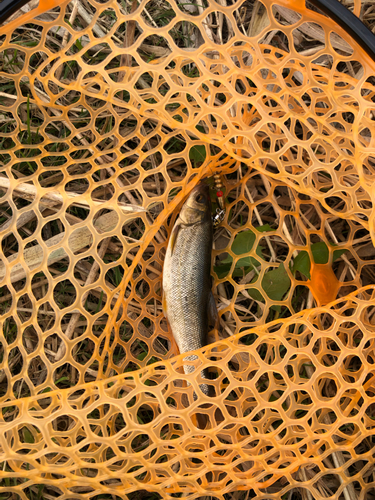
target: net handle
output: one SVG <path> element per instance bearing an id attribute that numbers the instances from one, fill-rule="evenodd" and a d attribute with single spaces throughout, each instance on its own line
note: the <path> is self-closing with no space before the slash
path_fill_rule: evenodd
<path id="1" fill-rule="evenodd" d="M 375 63 L 375 36 L 364 24 L 360 19 L 347 8 L 337 0 L 309 0 L 309 2 L 326 14 L 351 36 L 370 57 Z M 292 0 L 291 3 L 298 3 L 298 0 Z"/>
<path id="2" fill-rule="evenodd" d="M 12 15 L 24 5 L 29 1 L 27 0 L 3 0 L 0 4 L 0 23 L 3 23 Z M 40 0 L 40 3 L 42 3 L 42 0 Z"/>
<path id="3" fill-rule="evenodd" d="M 11 16 L 27 3 L 30 0 L 3 0 L 0 4 L 0 25 L 2 24 Z M 47 11 L 51 9 L 64 0 L 57 2 L 54 0 L 39 0 L 39 4 L 37 8 L 31 11 L 33 13 L 33 17 L 38 13 L 42 13 Z"/>

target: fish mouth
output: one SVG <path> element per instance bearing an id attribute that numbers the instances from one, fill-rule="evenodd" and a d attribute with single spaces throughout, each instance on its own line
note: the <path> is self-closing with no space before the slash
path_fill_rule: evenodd
<path id="1" fill-rule="evenodd" d="M 194 187 L 190 194 L 192 195 L 195 194 L 199 193 L 209 196 L 209 185 L 204 182 L 201 181 L 198 185 Z"/>
<path id="2" fill-rule="evenodd" d="M 201 214 L 199 220 L 201 223 L 211 212 L 211 206 L 210 191 L 209 186 L 205 183 L 200 183 L 195 186 L 189 194 L 181 210 L 180 215 L 181 220 L 187 225 L 198 222 L 197 215 L 199 212 Z M 194 212 L 195 216 L 192 215 Z"/>

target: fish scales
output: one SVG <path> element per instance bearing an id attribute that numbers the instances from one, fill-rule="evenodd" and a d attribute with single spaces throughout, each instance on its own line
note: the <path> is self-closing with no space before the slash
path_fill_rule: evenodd
<path id="1" fill-rule="evenodd" d="M 174 337 L 181 353 L 196 350 L 205 345 L 209 326 L 209 319 L 208 315 L 211 291 L 211 278 L 210 274 L 213 231 L 211 212 L 211 207 L 208 186 L 202 185 L 195 188 L 182 208 L 179 219 L 176 221 L 168 247 L 164 265 L 163 278 L 163 302 L 166 309 L 166 313 Z M 194 367 L 190 365 L 184 365 L 185 373 L 194 372 Z M 200 386 L 201 390 L 207 394 L 208 388 L 205 384 Z M 191 355 L 184 358 L 186 360 L 198 359 L 196 355 Z M 203 200 L 204 210 L 197 203 L 197 199 Z M 206 377 L 206 373 L 202 373 L 202 377 Z"/>
<path id="2" fill-rule="evenodd" d="M 212 241 L 209 224 L 200 224 L 196 226 L 180 229 L 171 259 L 171 277 L 170 298 L 168 302 L 168 318 L 177 343 L 181 352 L 198 349 L 205 344 L 208 327 L 208 310 L 209 294 L 211 286 L 210 270 Z"/>

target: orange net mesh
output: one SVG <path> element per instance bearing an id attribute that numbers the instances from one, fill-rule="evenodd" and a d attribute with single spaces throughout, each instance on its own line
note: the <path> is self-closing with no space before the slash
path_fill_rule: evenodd
<path id="1" fill-rule="evenodd" d="M 1 369 L 0 373 L 1 433 L 1 499 L 40 499 L 233 498 L 259 497 L 280 499 L 295 492 L 304 498 L 373 498 L 374 492 L 374 271 L 374 142 L 375 78 L 372 61 L 331 20 L 295 1 L 203 3 L 87 1 L 60 2 L 52 0 L 3 27 L 0 51 L 1 201 Z M 161 308 L 161 273 L 168 236 L 182 201 L 199 179 L 221 172 L 227 206 L 225 221 L 216 232 L 212 275 L 221 324 L 210 336 L 210 345 L 198 352 L 195 372 L 186 376 Z M 199 388 L 202 367 L 209 367 L 215 397 L 206 397 Z M 197 428 L 197 415 L 206 415 L 206 429 Z"/>

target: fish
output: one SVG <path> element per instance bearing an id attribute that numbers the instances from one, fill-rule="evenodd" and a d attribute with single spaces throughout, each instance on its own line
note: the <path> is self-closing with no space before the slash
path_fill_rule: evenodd
<path id="1" fill-rule="evenodd" d="M 217 311 L 211 288 L 211 259 L 213 239 L 213 226 L 209 185 L 202 183 L 193 189 L 182 207 L 178 218 L 173 228 L 166 252 L 163 271 L 163 309 L 171 328 L 174 338 L 181 353 L 197 350 L 206 345 L 210 321 L 214 322 L 217 318 Z M 209 396 L 209 388 L 207 384 L 201 384 L 200 388 L 203 393 Z M 186 374 L 194 371 L 194 365 L 184 365 L 184 370 Z M 188 355 L 183 360 L 190 361 L 197 359 L 197 355 Z M 202 378 L 208 378 L 206 370 L 202 370 Z"/>

